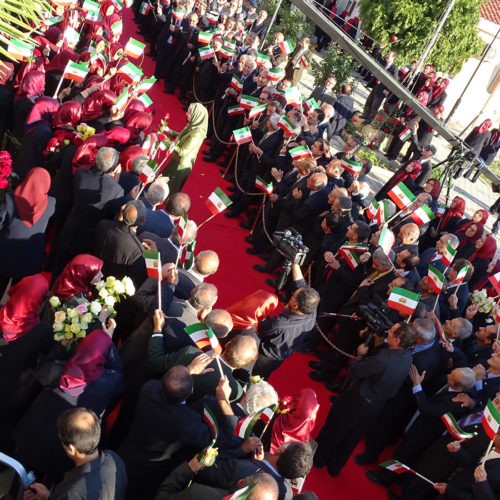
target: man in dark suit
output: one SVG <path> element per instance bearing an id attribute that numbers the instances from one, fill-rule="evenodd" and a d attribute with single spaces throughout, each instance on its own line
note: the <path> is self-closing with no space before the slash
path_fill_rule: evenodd
<path id="1" fill-rule="evenodd" d="M 366 101 L 362 116 L 360 117 L 364 119 L 363 125 L 366 125 L 371 123 L 377 113 L 380 106 L 389 93 L 389 90 L 379 80 L 375 80 L 375 84 Z M 391 50 L 386 54 L 383 64 L 384 69 L 394 78 L 397 79 L 397 68 L 394 63 L 397 54 Z"/>
<path id="2" fill-rule="evenodd" d="M 286 310 L 277 316 L 269 317 L 260 322 L 258 326 L 258 334 L 261 341 L 259 348 L 259 355 L 256 363 L 252 371 L 252 375 L 259 375 L 267 379 L 273 371 L 279 367 L 284 360 L 290 356 L 304 343 L 305 337 L 314 327 L 316 319 L 316 311 L 320 298 L 318 293 L 314 289 L 307 287 L 299 265 L 293 263 L 292 268 L 293 285 L 296 289 L 286 306 Z"/>
<path id="3" fill-rule="evenodd" d="M 175 365 L 186 365 L 193 375 L 194 390 L 192 396 L 188 399 L 192 402 L 200 399 L 209 394 L 213 394 L 219 382 L 221 375 L 218 363 L 212 355 L 208 355 L 193 345 L 185 347 L 178 351 L 169 354 L 165 352 L 162 336 L 155 336 L 150 339 L 149 348 L 149 361 L 152 372 L 156 375 L 160 375 Z M 243 394 L 243 389 L 233 374 L 233 370 L 242 369 L 254 362 L 258 355 L 257 343 L 253 337 L 241 335 L 235 335 L 232 340 L 227 343 L 223 352 L 219 357 L 223 374 L 228 378 L 231 389 L 230 401 L 239 400 Z"/>
<path id="4" fill-rule="evenodd" d="M 309 97 L 309 100 L 313 98 L 320 104 L 327 103 L 333 105 L 335 101 L 335 95 L 333 91 L 335 87 L 336 83 L 335 77 L 331 76 L 325 80 L 323 87 L 315 87 Z"/>
<path id="5" fill-rule="evenodd" d="M 202 416 L 185 404 L 193 390 L 193 379 L 185 366 L 174 366 L 159 380 L 150 380 L 142 387 L 134 418 L 128 434 L 117 451 L 125 463 L 129 480 L 126 499 L 152 499 L 162 479 L 184 461 L 210 444 L 213 436 L 209 427 L 204 421 Z"/>
<path id="6" fill-rule="evenodd" d="M 344 84 L 341 88 L 341 92 L 333 104 L 335 110 L 335 114 L 331 121 L 330 129 L 328 137 L 336 136 L 340 136 L 348 120 L 350 120 L 353 114 L 354 104 L 355 103 L 354 99 L 351 95 L 352 89 L 350 84 Z"/>
<path id="7" fill-rule="evenodd" d="M 212 250 L 205 250 L 198 253 L 195 258 L 193 266 L 188 270 L 181 268 L 178 269 L 179 280 L 176 286 L 174 296 L 184 300 L 189 298 L 194 287 L 204 282 L 205 279 L 215 274 L 218 270 L 220 261 L 217 253 Z"/>
<path id="8" fill-rule="evenodd" d="M 279 489 L 278 500 L 291 500 L 293 494 L 289 482 L 285 479 L 294 479 L 307 476 L 313 464 L 313 453 L 309 443 L 294 441 L 281 446 L 266 460 L 253 458 L 241 459 L 218 460 L 213 466 L 202 471 L 199 476 L 201 481 L 205 483 L 231 490 L 236 488 L 239 480 L 259 471 L 269 474 L 277 481 Z"/>
<path id="9" fill-rule="evenodd" d="M 103 220 L 97 224 L 94 246 L 94 255 L 102 259 L 104 263 L 102 270 L 105 276 L 113 276 L 120 279 L 127 275 L 133 280 L 136 287 L 140 286 L 147 276 L 142 244 L 136 236 L 136 229 L 144 222 L 145 210 L 144 204 L 139 199 L 128 203 L 123 207 L 119 221 Z"/>
<path id="10" fill-rule="evenodd" d="M 452 286 L 448 285 L 446 289 L 442 291 L 439 297 L 440 317 L 441 322 L 451 319 L 459 317 L 463 315 L 467 305 L 469 297 L 469 290 L 466 284 L 471 278 L 474 272 L 474 267 L 468 260 L 460 258 L 453 261 L 448 274 L 448 282 L 451 283 L 455 280 L 459 271 L 465 267 L 469 268 L 468 269 L 461 285 L 457 286 Z"/>
<path id="11" fill-rule="evenodd" d="M 398 273 L 411 280 L 414 284 L 418 284 L 420 280 L 419 274 L 416 268 L 420 260 L 418 254 L 408 249 L 405 249 L 396 254 L 395 262 L 395 266 Z"/>
<path id="12" fill-rule="evenodd" d="M 324 426 L 317 437 L 318 445 L 314 461 L 315 466 L 320 467 L 327 466 L 329 474 L 334 477 L 338 475 L 367 429 L 375 419 L 387 401 L 395 395 L 406 379 L 411 363 L 411 350 L 415 341 L 415 332 L 411 325 L 403 323 L 398 323 L 389 330 L 387 338 L 387 349 L 382 349 L 375 355 L 362 359 L 368 353 L 368 345 L 362 344 L 358 347 L 357 356 L 349 366 L 349 376 L 353 382 L 349 388 L 337 398 L 331 408 Z"/>
<path id="13" fill-rule="evenodd" d="M 429 248 L 423 251 L 420 256 L 420 261 L 417 270 L 420 276 L 427 276 L 429 264 L 437 268 L 440 272 L 444 273 L 447 266 L 446 266 L 442 260 L 442 255 L 445 253 L 448 241 L 454 250 L 458 247 L 459 241 L 457 236 L 453 234 L 444 234 L 436 243 L 435 248 Z"/>
<path id="14" fill-rule="evenodd" d="M 143 224 L 138 228 L 138 235 L 146 231 L 151 232 L 163 238 L 168 237 L 172 229 L 172 222 L 166 211 L 156 209 L 164 203 L 168 196 L 169 192 L 168 183 L 165 178 L 161 177 L 150 183 L 145 196 L 141 196 L 141 200 L 145 205 L 146 209 L 145 220 Z"/>
<path id="15" fill-rule="evenodd" d="M 257 19 L 253 23 L 250 28 L 250 33 L 253 33 L 259 37 L 261 41 L 264 41 L 267 33 L 267 27 L 264 22 L 267 18 L 267 11 L 261 10 L 258 14 Z"/>
<path id="16" fill-rule="evenodd" d="M 97 224 L 102 218 L 101 213 L 107 202 L 124 195 L 123 190 L 114 178 L 119 170 L 119 155 L 115 149 L 107 147 L 101 147 L 97 153 L 95 167 L 91 169 L 80 168 L 75 172 L 73 180 L 74 188 L 74 198 L 73 207 L 66 221 L 59 240 L 59 246 L 53 275 L 58 276 L 68 261 L 75 256 L 82 253 L 90 253 L 93 247 L 95 228 Z"/>

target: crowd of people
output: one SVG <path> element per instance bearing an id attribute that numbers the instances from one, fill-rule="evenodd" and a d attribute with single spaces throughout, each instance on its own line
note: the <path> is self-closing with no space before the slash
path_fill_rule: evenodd
<path id="1" fill-rule="evenodd" d="M 27 499 L 97 498 L 108 499 L 241 498 L 264 500 L 318 498 L 301 487 L 313 465 L 337 477 L 364 436 L 366 450 L 353 458 L 358 465 L 376 464 L 387 445 L 401 438 L 392 457 L 431 481 L 381 468 L 365 471 L 369 480 L 388 487 L 397 482 L 403 487 L 401 498 L 492 498 L 499 493 L 500 439 L 489 436 L 480 424 L 485 407 L 500 409 L 500 349 L 494 303 L 500 294 L 500 264 L 495 259 L 497 241 L 485 230 L 489 212 L 481 209 L 466 217 L 466 201 L 458 195 L 444 205 L 440 179 L 432 176 L 433 132 L 405 107 L 399 131 L 410 128 L 413 142 L 401 167 L 373 198 L 369 180 L 371 161 L 358 158 L 362 142 L 350 136 L 342 150 L 333 154 L 329 139 L 340 135 L 355 109 L 350 86 L 329 77 L 305 99 L 295 92 L 313 51 L 309 37 L 303 37 L 294 49 L 281 31 L 269 39 L 266 11 L 240 0 L 208 5 L 205 1 L 100 3 L 86 1 L 68 7 L 57 3 L 30 58 L 2 66 L 0 132 L 6 148 L 0 152 L 0 294 L 7 293 L 0 314 L 0 372 L 5 373 L 0 388 L 0 448 L 37 476 L 24 495 Z M 217 249 L 195 249 L 198 226 L 189 217 L 191 199 L 185 187 L 204 142 L 206 162 L 217 162 L 232 194 L 214 194 L 218 211 L 250 231 L 247 252 L 263 260 L 254 270 L 273 276 L 265 281 L 275 292 L 260 289 L 223 309 L 217 307 L 218 291 L 211 278 L 221 266 Z M 314 430 L 319 407 L 316 391 L 307 387 L 290 396 L 279 394 L 267 380 L 296 352 L 313 354 L 310 386 L 324 383 L 333 401 L 324 425 Z M 151 105 L 143 94 L 154 84 L 178 95 L 188 124 L 177 133 L 165 117 L 155 131 Z M 417 78 L 417 98 L 442 114 L 447 82 L 427 67 Z M 146 49 L 123 33 L 122 13 L 130 6 L 156 64 L 153 82 L 134 64 Z M 499 147 L 498 131 L 487 120 L 468 136 L 485 162 Z M 375 79 L 362 118 L 370 124 L 385 99 L 396 102 L 381 82 Z M 459 441 L 441 417 L 449 413 L 470 439 Z M 395 53 L 389 50 L 379 62 L 396 78 Z M 354 38 L 359 22 L 351 19 L 343 28 Z M 402 147 L 392 143 L 390 151 L 396 158 Z M 318 42 L 325 43 L 327 35 L 318 30 Z"/>

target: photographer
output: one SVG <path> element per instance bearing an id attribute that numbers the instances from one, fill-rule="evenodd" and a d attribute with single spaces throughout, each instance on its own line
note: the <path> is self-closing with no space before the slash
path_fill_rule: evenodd
<path id="1" fill-rule="evenodd" d="M 295 291 L 286 305 L 286 309 L 280 315 L 266 318 L 258 325 L 258 334 L 261 341 L 259 348 L 259 355 L 253 370 L 252 374 L 261 376 L 268 379 L 271 373 L 280 366 L 283 361 L 290 356 L 300 347 L 308 333 L 313 329 L 316 319 L 316 311 L 320 299 L 318 293 L 313 289 L 308 287 L 298 264 L 292 264 L 291 269 Z"/>

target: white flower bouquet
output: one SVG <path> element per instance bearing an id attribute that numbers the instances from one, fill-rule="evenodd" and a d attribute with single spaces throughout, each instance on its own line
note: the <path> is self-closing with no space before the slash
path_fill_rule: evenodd
<path id="1" fill-rule="evenodd" d="M 97 301 L 90 302 L 86 301 L 79 304 L 75 307 L 69 307 L 61 304 L 60 300 L 57 296 L 53 296 L 49 300 L 50 305 L 54 313 L 54 319 L 53 328 L 55 341 L 66 341 L 70 343 L 74 341 L 85 337 L 90 324 L 97 318 L 102 309 L 101 304 Z"/>
<path id="2" fill-rule="evenodd" d="M 117 302 L 120 302 L 121 298 L 125 296 L 132 296 L 135 292 L 135 288 L 131 279 L 126 276 L 120 281 L 111 275 L 104 280 L 99 281 L 96 285 L 96 289 L 98 290 L 98 296 L 96 299 L 102 306 L 107 308 L 111 313 L 111 317 L 115 317 L 116 313 L 114 307 Z"/>
<path id="3" fill-rule="evenodd" d="M 494 298 L 488 296 L 486 288 L 479 291 L 477 290 L 472 293 L 470 299 L 472 304 L 477 305 L 479 312 L 487 314 L 491 313 L 495 304 Z"/>

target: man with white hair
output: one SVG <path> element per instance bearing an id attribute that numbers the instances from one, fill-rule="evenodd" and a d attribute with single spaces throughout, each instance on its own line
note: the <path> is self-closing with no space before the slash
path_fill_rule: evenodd
<path id="1" fill-rule="evenodd" d="M 161 237 L 168 237 L 171 231 L 170 228 L 170 218 L 166 213 L 160 210 L 157 210 L 157 207 L 163 204 L 168 197 L 169 194 L 168 179 L 164 177 L 159 177 L 150 184 L 145 195 L 140 198 L 144 202 L 146 209 L 146 216 L 144 224 L 139 229 L 138 234 L 146 232 L 151 232 Z"/>
<path id="2" fill-rule="evenodd" d="M 432 265 L 443 274 L 447 266 L 442 259 L 447 252 L 447 247 L 449 246 L 453 249 L 458 248 L 459 240 L 456 235 L 450 233 L 442 235 L 436 243 L 435 247 L 426 249 L 420 256 L 420 262 L 416 269 L 421 277 L 428 275 L 428 266 Z"/>

